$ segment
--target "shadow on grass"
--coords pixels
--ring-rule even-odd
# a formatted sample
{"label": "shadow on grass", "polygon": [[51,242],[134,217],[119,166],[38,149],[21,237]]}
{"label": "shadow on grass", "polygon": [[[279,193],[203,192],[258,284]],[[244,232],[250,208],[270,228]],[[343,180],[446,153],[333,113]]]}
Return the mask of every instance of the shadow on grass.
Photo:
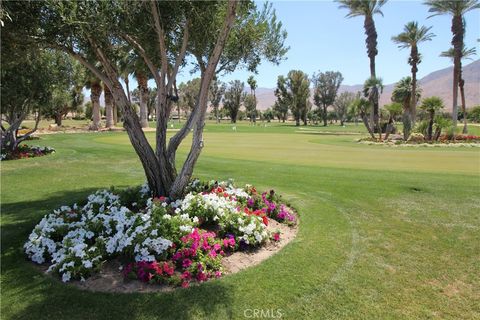
{"label": "shadow on grass", "polygon": [[51,197],[38,201],[26,201],[2,204],[3,223],[1,228],[2,248],[2,312],[6,319],[119,319],[146,318],[179,319],[208,318],[210,313],[224,314],[226,318],[231,318],[232,293],[229,287],[221,280],[216,280],[186,289],[180,289],[166,293],[145,293],[123,294],[97,293],[81,290],[70,285],[65,285],[57,277],[45,275],[29,261],[25,257],[23,246],[33,228],[44,215],[63,205],[68,205],[85,200],[88,194],[94,193],[98,189],[84,189],[57,193]]}

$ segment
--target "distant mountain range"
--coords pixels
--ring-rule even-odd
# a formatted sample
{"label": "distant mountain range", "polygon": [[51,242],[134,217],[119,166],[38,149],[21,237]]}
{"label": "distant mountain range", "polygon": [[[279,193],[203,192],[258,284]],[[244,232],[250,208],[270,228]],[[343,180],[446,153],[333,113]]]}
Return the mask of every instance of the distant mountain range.
{"label": "distant mountain range", "polygon": [[[445,101],[446,110],[451,110],[452,106],[452,89],[453,67],[449,67],[431,73],[419,80],[420,86],[422,90],[422,97],[437,96],[441,97]],[[463,67],[463,77],[465,81],[465,92],[467,108],[480,105],[480,59]],[[269,88],[257,88],[256,93],[258,101],[258,109],[264,110],[273,105],[276,99],[274,93],[275,89]],[[391,95],[395,84],[389,84],[384,86],[383,93],[380,98],[380,105],[391,103]],[[342,92],[346,91],[355,92],[362,90],[363,85],[342,85],[339,90]],[[460,96],[458,102],[460,105]]]}

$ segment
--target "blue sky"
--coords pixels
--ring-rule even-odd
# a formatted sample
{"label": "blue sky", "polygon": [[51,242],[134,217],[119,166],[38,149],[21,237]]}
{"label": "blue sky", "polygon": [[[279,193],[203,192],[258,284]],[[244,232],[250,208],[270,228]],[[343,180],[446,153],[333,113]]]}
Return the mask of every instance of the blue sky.
{"label": "blue sky", "polygon": [[[340,71],[344,77],[344,85],[362,84],[369,74],[369,61],[366,54],[363,24],[363,17],[345,18],[347,10],[338,8],[337,2],[326,1],[273,1],[273,6],[288,33],[287,44],[290,48],[286,59],[278,67],[263,61],[256,76],[259,87],[275,88],[278,75],[284,75],[293,69],[299,69],[310,75],[319,71]],[[421,25],[432,26],[431,32],[437,35],[431,41],[421,44],[419,49],[424,58],[419,67],[419,79],[431,72],[450,66],[451,62],[447,58],[439,57],[440,52],[449,49],[451,40],[451,16],[437,16],[427,19],[429,15],[428,8],[419,1],[390,0],[383,7],[384,18],[380,15],[375,16],[378,35],[377,75],[383,78],[384,84],[394,83],[402,77],[410,74],[410,68],[407,63],[409,49],[401,50],[391,41],[391,37],[401,32],[406,23],[413,20],[418,21]],[[468,48],[477,46],[477,52],[480,52],[476,39],[480,38],[480,9],[466,14],[467,31],[465,41]],[[242,70],[238,70],[226,76],[221,80],[226,81],[237,79],[246,81],[250,73]],[[178,78],[178,84],[193,77],[186,69]],[[136,85],[135,80],[132,79],[132,90]]]}

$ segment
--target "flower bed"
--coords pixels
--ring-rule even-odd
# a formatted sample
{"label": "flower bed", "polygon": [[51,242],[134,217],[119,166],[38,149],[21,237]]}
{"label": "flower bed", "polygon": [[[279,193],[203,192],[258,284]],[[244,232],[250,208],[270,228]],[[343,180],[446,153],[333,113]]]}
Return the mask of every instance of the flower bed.
{"label": "flower bed", "polygon": [[29,146],[24,144],[18,146],[16,150],[12,152],[2,153],[0,157],[0,161],[7,160],[11,160],[36,157],[47,155],[55,152],[55,149],[51,147],[33,146]]}
{"label": "flower bed", "polygon": [[401,139],[390,139],[382,141],[375,140],[371,138],[364,138],[357,140],[360,144],[375,145],[383,145],[393,147],[480,147],[480,136],[470,135],[461,135],[451,136],[443,135],[438,138],[438,140],[430,141],[426,140],[422,134],[418,133],[413,133],[410,137],[406,142]]}
{"label": "flower bed", "polygon": [[63,206],[43,218],[33,230],[24,246],[27,257],[39,264],[49,263],[48,271],[58,274],[64,282],[72,280],[84,280],[101,270],[106,261],[119,260],[122,264],[122,273],[126,279],[135,279],[143,282],[187,287],[193,282],[201,282],[222,276],[224,270],[222,259],[238,251],[246,251],[264,246],[269,242],[280,241],[280,232],[271,232],[267,225],[279,223],[292,226],[296,224],[297,216],[274,191],[258,193],[254,187],[237,188],[230,182],[213,182],[205,183],[195,180],[188,188],[185,198],[175,201],[164,198],[151,198],[147,185],[122,191],[102,190],[90,195],[84,205]]}

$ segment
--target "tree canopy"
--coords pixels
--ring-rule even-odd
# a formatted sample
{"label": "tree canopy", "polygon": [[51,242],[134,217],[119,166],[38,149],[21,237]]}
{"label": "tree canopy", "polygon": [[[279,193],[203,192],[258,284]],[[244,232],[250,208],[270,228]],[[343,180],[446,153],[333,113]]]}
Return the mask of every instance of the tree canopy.
{"label": "tree canopy", "polygon": [[[260,8],[252,1],[140,1],[136,2],[119,0],[109,1],[54,1],[48,0],[35,2],[7,2],[9,12],[13,11],[35,27],[26,30],[18,28],[17,33],[27,33],[30,39],[44,46],[68,53],[88,69],[109,88],[117,106],[122,110],[125,127],[131,142],[142,163],[150,187],[156,196],[165,195],[175,198],[181,196],[192,175],[193,169],[203,146],[203,124],[206,112],[210,84],[216,73],[230,72],[240,67],[255,72],[262,59],[278,64],[283,58],[288,49],[284,43],[286,35],[270,3]],[[117,66],[125,52],[133,51],[142,58],[157,86],[156,116],[157,120],[155,146],[150,145],[141,129],[140,121],[135,113],[119,79],[123,74]],[[197,104],[182,128],[167,142],[166,129],[174,98],[174,86],[179,69],[188,67],[187,61],[194,61],[194,70],[200,70],[201,78]],[[176,168],[175,157],[179,144],[192,131],[192,145],[180,172]]]}

